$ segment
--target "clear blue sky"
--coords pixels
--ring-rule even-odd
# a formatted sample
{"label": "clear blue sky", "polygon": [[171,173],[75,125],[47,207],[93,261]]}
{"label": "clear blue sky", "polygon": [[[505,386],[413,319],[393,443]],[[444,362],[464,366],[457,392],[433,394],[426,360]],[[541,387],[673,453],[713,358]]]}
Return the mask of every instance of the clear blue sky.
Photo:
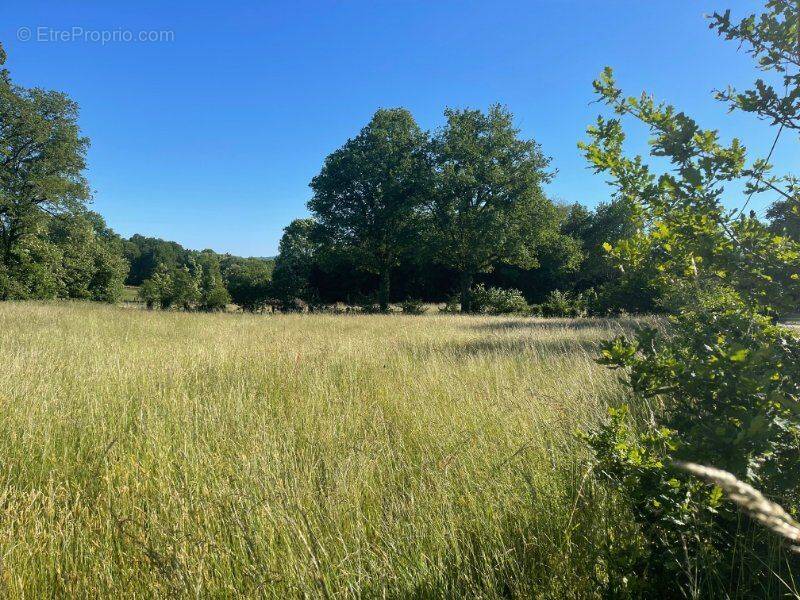
{"label": "clear blue sky", "polygon": [[[755,76],[749,57],[708,30],[703,14],[730,7],[736,15],[758,7],[756,2],[740,0],[529,0],[482,2],[445,0],[367,0],[256,2],[59,0],[8,2],[3,6],[0,36],[9,54],[8,65],[16,82],[66,91],[81,105],[81,127],[92,140],[88,174],[95,193],[94,206],[121,235],[139,233],[175,240],[191,248],[208,248],[245,255],[274,255],[282,229],[294,218],[307,215],[308,184],[326,155],[363,127],[377,107],[407,106],[427,130],[441,125],[443,107],[484,107],[498,101],[512,109],[525,136],[537,138],[560,172],[548,193],[565,201],[593,205],[609,197],[603,178],[590,173],[575,145],[600,110],[592,101],[591,82],[605,65],[613,66],[626,93],[652,92],[698,118],[703,126],[719,128],[725,136],[737,135],[756,153],[765,154],[775,133],[750,115],[731,115],[711,97],[712,88],[747,84]],[[171,31],[171,42],[94,41],[101,31]],[[786,136],[778,147],[776,165],[797,171],[796,140]],[[76,27],[83,29],[73,41],[52,39]],[[32,40],[18,40],[19,27],[28,27]]]}

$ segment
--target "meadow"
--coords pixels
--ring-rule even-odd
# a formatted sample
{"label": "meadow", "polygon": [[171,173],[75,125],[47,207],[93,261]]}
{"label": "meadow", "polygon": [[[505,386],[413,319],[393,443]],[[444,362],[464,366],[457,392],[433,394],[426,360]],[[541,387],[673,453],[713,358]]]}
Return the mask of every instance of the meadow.
{"label": "meadow", "polygon": [[605,583],[613,547],[634,535],[619,502],[589,476],[586,447],[577,434],[598,420],[623,391],[616,374],[594,362],[598,342],[621,331],[615,320],[556,320],[428,314],[423,316],[260,315],[151,312],[85,303],[28,303],[0,303],[0,588],[4,597],[417,597],[594,597]]}

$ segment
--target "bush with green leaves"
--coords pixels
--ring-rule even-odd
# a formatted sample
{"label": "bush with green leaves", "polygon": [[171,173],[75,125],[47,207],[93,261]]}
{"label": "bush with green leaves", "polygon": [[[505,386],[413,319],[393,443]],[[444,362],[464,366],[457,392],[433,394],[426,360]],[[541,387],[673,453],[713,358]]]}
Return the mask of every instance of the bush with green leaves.
{"label": "bush with green leaves", "polygon": [[[648,541],[648,549],[635,575],[648,580],[656,589],[666,586],[681,595],[697,585],[708,591],[718,589],[729,578],[737,578],[747,590],[769,584],[759,563],[730,561],[738,553],[780,556],[780,544],[767,531],[748,527],[730,504],[719,504],[719,492],[669,467],[676,459],[721,467],[769,493],[770,498],[787,507],[800,508],[800,458],[797,451],[800,438],[800,342],[789,329],[775,325],[732,292],[719,289],[710,294],[698,294],[694,305],[673,316],[664,331],[643,328],[634,339],[619,337],[604,345],[600,363],[624,370],[639,413],[638,425],[628,414],[627,407],[612,412],[611,419],[588,437],[597,458],[596,472],[620,487]],[[786,575],[785,568],[800,567],[787,553],[786,560],[770,566],[775,573]]]}
{"label": "bush with green leaves", "polygon": [[179,308],[186,310],[191,310],[197,307],[202,298],[199,278],[197,274],[195,264],[195,272],[187,266],[172,268],[162,264],[157,267],[152,278],[145,280],[139,290],[139,296],[149,309],[157,305],[162,309]]}
{"label": "bush with green leaves", "polygon": [[427,310],[426,306],[421,300],[411,299],[407,299],[401,303],[401,309],[404,314],[415,315],[420,315],[424,314]]}
{"label": "bush with green leaves", "polygon": [[472,288],[471,292],[472,308],[472,312],[496,315],[522,313],[526,314],[530,312],[530,307],[521,292],[515,289],[506,289],[494,287],[488,287],[482,284],[478,284]]}
{"label": "bush with green leaves", "polygon": [[448,297],[444,305],[439,308],[439,312],[450,314],[454,314],[459,313],[461,309],[460,302],[460,294],[454,294]]}
{"label": "bush with green leaves", "polygon": [[[617,197],[634,201],[640,223],[635,234],[609,249],[624,270],[636,270],[647,264],[655,268],[654,283],[666,291],[673,315],[662,329],[641,328],[635,335],[617,338],[604,345],[600,362],[622,371],[631,402],[611,413],[610,420],[587,436],[595,455],[595,472],[618,489],[643,533],[638,555],[616,579],[625,579],[643,594],[664,597],[778,597],[798,594],[799,558],[769,532],[743,518],[730,503],[721,502],[721,492],[673,469],[672,463],[679,459],[721,468],[757,488],[796,515],[800,507],[800,341],[794,332],[776,323],[797,298],[800,275],[800,244],[768,228],[751,213],[729,210],[722,201],[727,183],[740,180],[749,195],[771,190],[794,195],[795,180],[767,177],[768,163],[759,159],[748,165],[744,147],[735,139],[723,145],[717,131],[701,129],[690,117],[647,96],[625,97],[608,68],[594,86],[600,97],[617,114],[613,119],[599,118],[583,148],[595,171],[609,174]],[[727,15],[714,15],[712,24],[728,37],[752,44],[756,55],[797,47],[790,24],[799,21],[797,5],[770,0],[765,14],[733,27]],[[641,157],[625,157],[623,118],[633,118],[649,129],[651,154],[669,163],[668,171],[656,176]],[[731,93],[752,110],[759,97]],[[797,91],[799,78],[785,82]]]}
{"label": "bush with green leaves", "polygon": [[224,311],[231,300],[231,297],[226,288],[221,274],[219,257],[211,252],[202,252],[199,258],[199,268],[200,274],[199,290],[200,294],[199,305],[199,309],[210,312]]}
{"label": "bush with green leaves", "polygon": [[586,316],[588,312],[587,295],[568,291],[554,290],[548,294],[544,303],[539,306],[539,313],[545,317],[566,317],[570,318]]}

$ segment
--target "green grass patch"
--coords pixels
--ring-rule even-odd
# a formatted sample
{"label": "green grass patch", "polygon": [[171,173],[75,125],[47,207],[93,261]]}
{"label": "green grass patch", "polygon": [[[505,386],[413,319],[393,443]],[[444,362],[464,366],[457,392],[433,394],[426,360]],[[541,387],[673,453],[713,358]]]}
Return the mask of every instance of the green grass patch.
{"label": "green grass patch", "polygon": [[7,303],[0,305],[0,395],[1,473],[0,552],[4,558],[0,586],[5,597],[259,596],[264,597],[586,597],[600,592],[608,565],[605,552],[630,531],[614,500],[587,475],[584,444],[573,434],[595,422],[620,390],[616,375],[594,363],[596,344],[621,329],[616,322],[449,316],[375,316],[199,314],[136,311],[88,304]]}

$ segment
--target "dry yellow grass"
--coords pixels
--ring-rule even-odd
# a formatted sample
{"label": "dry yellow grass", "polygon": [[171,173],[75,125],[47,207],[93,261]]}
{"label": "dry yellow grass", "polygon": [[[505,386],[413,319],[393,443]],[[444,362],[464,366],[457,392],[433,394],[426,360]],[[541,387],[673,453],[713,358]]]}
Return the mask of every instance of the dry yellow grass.
{"label": "dry yellow grass", "polygon": [[597,342],[620,330],[615,321],[548,321],[517,318],[442,316],[266,316],[160,313],[84,304],[7,303],[0,305],[0,587],[5,597],[162,597],[166,596],[339,597],[587,596],[595,592],[603,576],[599,553],[619,527],[611,500],[585,476],[584,449],[573,433],[592,424],[619,392],[616,376],[593,362]]}

